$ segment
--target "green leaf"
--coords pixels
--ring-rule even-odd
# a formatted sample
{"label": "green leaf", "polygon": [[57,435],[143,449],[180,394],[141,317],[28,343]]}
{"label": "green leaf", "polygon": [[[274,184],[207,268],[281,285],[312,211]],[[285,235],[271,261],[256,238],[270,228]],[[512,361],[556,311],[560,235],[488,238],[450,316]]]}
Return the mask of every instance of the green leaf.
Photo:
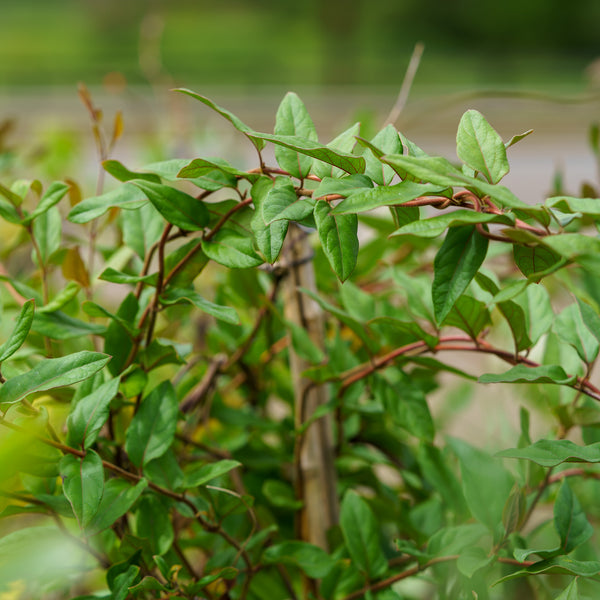
{"label": "green leaf", "polygon": [[474,546],[488,533],[485,527],[478,523],[470,523],[462,525],[445,527],[433,534],[428,543],[427,550],[429,555],[436,556],[446,556],[460,553],[466,548]]}
{"label": "green leaf", "polygon": [[35,314],[31,329],[37,333],[46,337],[57,340],[65,340],[83,336],[96,335],[101,335],[105,333],[106,327],[102,325],[93,323],[88,323],[79,319],[71,317],[62,312],[58,311],[57,312],[44,314]]}
{"label": "green leaf", "polygon": [[200,465],[196,464],[187,469],[184,474],[183,488],[188,489],[204,485],[213,479],[223,476],[235,468],[241,466],[240,462],[233,460],[224,459],[213,463]]}
{"label": "green leaf", "polygon": [[564,462],[600,463],[600,442],[586,446],[579,446],[569,440],[548,440],[544,439],[538,441],[533,444],[523,448],[506,449],[498,453],[498,456],[508,458],[517,458],[529,460],[544,467],[554,467]]}
{"label": "green leaf", "polygon": [[394,171],[390,166],[382,163],[379,158],[384,155],[403,154],[403,149],[402,142],[398,133],[393,125],[389,124],[377,133],[367,146],[368,150],[364,155],[366,162],[366,174],[379,185],[388,185],[394,176]]}
{"label": "green leaf", "polygon": [[63,491],[72,507],[81,529],[85,529],[98,510],[104,491],[104,474],[102,461],[99,455],[89,450],[83,458],[67,455],[62,458],[60,465],[60,470],[63,481]]}
{"label": "green leaf", "polygon": [[147,486],[147,481],[143,478],[134,487],[121,479],[113,478],[108,480],[105,484],[103,496],[97,511],[88,525],[86,532],[87,535],[94,535],[110,527],[122,516],[128,512]]}
{"label": "green leaf", "polygon": [[379,577],[387,572],[387,561],[380,546],[378,525],[375,517],[369,505],[357,494],[351,490],[345,493],[341,506],[340,523],[346,547],[356,567],[371,579]]}
{"label": "green leaf", "polygon": [[285,177],[277,177],[270,185],[265,194],[261,199],[259,208],[262,213],[262,217],[267,226],[278,220],[287,220],[300,221],[313,212],[314,203],[310,200],[305,198],[298,198],[291,181]]}
{"label": "green leaf", "polygon": [[143,495],[138,504],[136,514],[136,532],[138,537],[148,540],[152,555],[163,555],[167,553],[171,547],[174,540],[174,532],[169,509],[163,499],[153,495]]}
{"label": "green leaf", "polygon": [[573,493],[566,478],[562,483],[557,496],[554,507],[554,525],[560,537],[562,551],[567,554],[587,541],[594,534],[594,529],[588,520],[579,502]]}
{"label": "green leaf", "polygon": [[135,209],[140,207],[147,203],[147,197],[139,188],[132,183],[126,183],[113,190],[99,196],[88,198],[77,204],[69,213],[67,217],[70,222],[81,224],[86,223],[101,216],[113,207],[118,207],[128,209]]}
{"label": "green leaf", "polygon": [[20,205],[22,202],[22,198],[12,192],[7,188],[0,184],[0,194],[6,197],[10,202],[0,199],[0,218],[13,224],[21,224],[22,220],[21,216],[15,207]]}
{"label": "green leaf", "polygon": [[457,134],[457,155],[464,163],[476,171],[482,173],[490,183],[496,184],[510,171],[506,153],[506,148],[500,136],[489,124],[482,114],[475,110],[468,110],[461,118]]}
{"label": "green leaf", "polygon": [[9,379],[0,389],[0,404],[13,404],[25,398],[30,394],[66,386],[79,382],[93,375],[107,364],[111,357],[98,352],[83,351],[58,358],[44,360],[36,365],[28,372]]}
{"label": "green leaf", "polygon": [[35,302],[32,298],[24,303],[16,320],[15,326],[11,334],[6,342],[0,346],[0,364],[11,356],[22,346],[26,339],[33,321],[35,308]]}
{"label": "green leaf", "polygon": [[262,559],[265,564],[281,564],[294,566],[300,569],[309,577],[315,579],[320,579],[327,576],[336,565],[336,560],[331,557],[322,549],[309,543],[300,541],[287,541],[267,548],[263,554]]}
{"label": "green leaf", "polygon": [[567,375],[561,366],[555,365],[542,365],[533,367],[520,364],[513,367],[504,373],[500,374],[485,374],[480,376],[479,383],[499,383],[503,382],[510,383],[552,383],[562,385],[567,385],[572,383],[576,380],[575,376]]}
{"label": "green leaf", "polygon": [[405,380],[391,381],[384,378],[379,378],[382,384],[383,402],[387,413],[395,423],[419,439],[429,442],[433,440],[435,433],[434,425],[424,393],[421,389]]}
{"label": "green leaf", "polygon": [[195,185],[209,191],[215,191],[224,187],[236,188],[238,179],[246,179],[252,183],[262,176],[257,173],[250,173],[236,169],[226,161],[221,159],[215,158],[209,160],[197,158],[191,162],[185,161],[181,161],[179,170],[175,174],[173,181],[178,178],[191,179]]}
{"label": "green leaf", "polygon": [[546,199],[545,205],[565,213],[579,213],[585,215],[600,215],[600,199],[596,198],[581,198],[566,196],[557,196]]}
{"label": "green leaf", "polygon": [[542,278],[535,275],[550,271],[554,267],[564,264],[564,259],[557,253],[550,249],[540,245],[532,246],[526,246],[515,244],[513,246],[513,254],[516,265],[523,274],[537,283]]}
{"label": "green leaf", "polygon": [[584,321],[580,309],[580,305],[575,304],[571,304],[562,311],[555,319],[553,325],[554,330],[561,340],[574,347],[581,359],[587,364],[591,364],[598,355],[600,348],[598,337],[600,330],[590,330]]}
{"label": "green leaf", "polygon": [[593,577],[600,573],[600,562],[596,561],[583,561],[575,560],[567,556],[559,556],[540,561],[530,566],[515,572],[496,581],[493,586],[516,578],[532,575],[545,574],[564,574],[585,577]]}
{"label": "green leaf", "polygon": [[117,376],[125,365],[133,346],[133,332],[128,324],[135,323],[135,319],[138,311],[138,302],[136,297],[133,293],[129,293],[123,300],[116,314],[116,318],[112,320],[107,329],[105,336],[104,351],[113,356],[108,368],[109,372],[114,376]]}
{"label": "green leaf", "polygon": [[183,192],[172,187],[147,181],[135,180],[131,182],[140,189],[168,222],[184,230],[195,231],[201,230],[209,223],[209,215],[205,203]]}
{"label": "green leaf", "polygon": [[251,188],[251,193],[255,209],[251,222],[251,227],[254,234],[258,249],[269,263],[272,264],[276,261],[281,251],[285,237],[287,233],[289,224],[287,220],[274,221],[268,224],[263,212],[263,207],[274,187],[270,179],[265,177],[257,181]]}
{"label": "green leaf", "polygon": [[100,281],[101,280],[119,284],[136,284],[140,282],[149,283],[147,284],[155,285],[157,280],[157,274],[155,273],[143,276],[131,275],[121,272],[109,267],[102,272],[99,276]]}
{"label": "green leaf", "polygon": [[[332,150],[339,151],[351,154],[353,149],[356,144],[356,140],[355,136],[359,133],[360,127],[360,123],[355,123],[327,144],[327,148],[331,148]],[[316,160],[313,165],[312,173],[321,178],[339,178],[345,175],[345,171],[322,161]]]}
{"label": "green leaf", "polygon": [[257,134],[237,117],[229,111],[219,106],[209,99],[190,90],[181,88],[174,90],[190,96],[206,105],[226,119],[239,131],[245,134],[259,151],[265,146],[261,136],[265,134]]}
{"label": "green leaf", "polygon": [[473,516],[493,532],[502,521],[503,509],[513,487],[513,477],[502,465],[500,460],[491,456],[463,441],[455,438],[449,438],[449,445],[458,458],[460,463],[462,479],[462,486],[466,502]]}
{"label": "green leaf", "polygon": [[165,224],[164,219],[151,203],[147,203],[136,210],[126,210],[121,212],[121,217],[123,240],[128,247],[135,251],[138,256],[143,260],[154,243],[159,240]]}
{"label": "green leaf", "polygon": [[333,178],[327,176],[323,178],[317,187],[313,192],[312,198],[315,200],[330,195],[338,195],[346,197],[350,196],[355,192],[367,189],[373,189],[373,184],[371,180],[364,175],[358,175],[346,175],[342,177]]}
{"label": "green leaf", "polygon": [[398,184],[390,186],[379,186],[375,188],[369,188],[361,189],[351,194],[344,200],[337,205],[332,211],[333,214],[358,213],[367,211],[384,206],[396,206],[415,199],[422,196],[432,195],[443,190],[440,186],[417,183],[407,180]]}
{"label": "green leaf", "polygon": [[304,359],[313,364],[321,363],[325,358],[322,350],[314,343],[306,329],[290,321],[286,320],[285,323],[290,332],[291,342],[294,349],[299,356]]}
{"label": "green leaf", "polygon": [[539,241],[565,258],[569,260],[576,260],[581,257],[589,255],[595,257],[600,256],[600,239],[587,235],[576,233],[563,233],[559,235],[549,235]]}
{"label": "green leaf", "polygon": [[495,560],[495,556],[490,556],[489,552],[480,547],[474,546],[470,546],[462,550],[458,558],[456,565],[460,573],[469,578],[472,578],[475,573],[481,569],[491,564]]}
{"label": "green leaf", "polygon": [[28,225],[36,218],[45,213],[58,203],[66,194],[69,190],[70,185],[60,182],[53,182],[43,195],[38,205],[30,215],[29,215],[22,221],[23,225]]}
{"label": "green leaf", "polygon": [[188,302],[195,306],[205,313],[214,316],[215,318],[231,324],[240,324],[240,319],[238,313],[234,308],[220,305],[211,302],[205,299],[196,292],[190,289],[175,288],[169,290],[160,297],[163,304],[170,305],[182,302]]}
{"label": "green leaf", "polygon": [[[51,255],[59,249],[61,243],[62,223],[62,219],[60,211],[57,207],[51,207],[48,211],[37,217],[33,223],[33,235],[38,245],[40,252],[43,265],[47,265]],[[34,254],[36,262],[39,258]]]}
{"label": "green leaf", "polygon": [[62,290],[53,297],[51,301],[37,309],[37,314],[42,314],[55,312],[61,309],[70,301],[77,296],[81,288],[80,284],[73,281],[69,281],[63,290]]}
{"label": "green leaf", "polygon": [[126,182],[135,179],[148,181],[160,184],[162,179],[157,175],[153,173],[139,172],[133,172],[127,169],[123,164],[116,160],[105,160],[101,163],[104,170],[118,180],[122,182]]}
{"label": "green leaf", "polygon": [[365,168],[365,162],[364,158],[360,157],[322,145],[310,139],[296,136],[282,135],[274,135],[263,133],[255,133],[256,136],[264,140],[270,141],[277,145],[293,150],[299,153],[316,159],[339,168],[349,174],[359,174],[364,172]]}
{"label": "green leaf", "polygon": [[295,511],[303,507],[303,502],[295,497],[293,489],[291,485],[280,480],[267,479],[263,484],[261,488],[262,493],[270,504],[279,508],[289,509]]}
{"label": "green leaf", "polygon": [[462,173],[455,168],[447,159],[441,157],[419,156],[408,156],[397,154],[391,154],[381,158],[382,162],[390,165],[397,172],[402,176],[403,173],[408,173],[418,181],[439,186],[443,189],[454,186],[461,185]]}
{"label": "green leaf", "polygon": [[[294,92],[288,92],[277,109],[274,133],[278,135],[291,136],[297,136],[317,142],[318,138],[314,124],[302,100]],[[294,151],[282,146],[276,146],[275,155],[277,162],[282,169],[288,172],[293,176],[302,179],[306,177],[310,171],[313,162],[312,158]]]}
{"label": "green leaf", "polygon": [[67,443],[72,447],[90,448],[96,440],[102,427],[109,417],[109,404],[118,392],[119,384],[119,378],[114,378],[99,386],[90,393],[82,398],[76,403],[67,419]]}
{"label": "green leaf", "polygon": [[264,262],[254,251],[251,238],[243,235],[231,229],[223,228],[218,231],[209,241],[202,240],[202,249],[209,258],[220,264],[230,268],[249,268],[258,266]]}
{"label": "green leaf", "polygon": [[[449,228],[478,223],[500,223],[508,225],[514,224],[511,215],[496,215],[488,213],[482,213],[464,209],[457,209],[457,210],[434,217],[413,222],[403,226],[392,233],[391,236],[400,235],[416,235],[420,237],[433,238],[438,236]],[[404,182],[413,185],[424,185],[410,182]]]}
{"label": "green leaf", "polygon": [[578,589],[578,577],[574,577],[568,587],[554,600],[580,600]]}
{"label": "green leaf", "polygon": [[143,399],[127,430],[125,448],[132,463],[139,467],[164,454],[173,442],[179,411],[176,393],[170,381],[164,381],[152,390],[150,394]]}
{"label": "green leaf", "polygon": [[491,319],[489,311],[484,303],[468,295],[463,294],[456,301],[442,324],[445,326],[454,326],[466,332],[474,341],[477,337],[486,326],[491,323]]}
{"label": "green leaf", "polygon": [[333,270],[342,282],[350,276],[356,265],[359,245],[357,233],[358,227],[358,221],[356,215],[330,215],[331,206],[325,201],[320,200],[315,204],[314,215],[323,250]]}
{"label": "green leaf", "polygon": [[505,143],[505,148],[507,149],[519,142],[526,137],[532,133],[533,133],[534,129],[530,129],[520,134],[514,135],[509,141]]}
{"label": "green leaf", "polygon": [[450,312],[457,299],[462,295],[484,261],[487,251],[489,240],[477,232],[475,226],[460,226],[449,230],[443,243],[434,260],[434,280],[432,290],[432,296],[436,322],[440,325]]}
{"label": "green leaf", "polygon": [[436,492],[440,494],[445,503],[453,508],[459,514],[465,514],[466,505],[461,485],[449,465],[449,461],[436,446],[426,443],[421,443],[418,448],[416,458],[423,475]]}
{"label": "green leaf", "polygon": [[[527,322],[524,310],[518,303],[509,300],[497,303],[498,308],[504,317],[512,333],[515,344],[515,348],[517,352],[530,348],[532,343],[528,335],[527,326]],[[475,277],[476,282],[480,285],[480,287],[494,296],[498,294],[500,290],[494,281],[479,271]]]}

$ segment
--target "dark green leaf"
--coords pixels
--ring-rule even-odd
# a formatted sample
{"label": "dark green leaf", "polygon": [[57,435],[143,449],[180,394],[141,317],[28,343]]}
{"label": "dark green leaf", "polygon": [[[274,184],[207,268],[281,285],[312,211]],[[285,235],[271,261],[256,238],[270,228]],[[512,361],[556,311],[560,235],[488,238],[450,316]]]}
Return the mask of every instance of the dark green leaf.
{"label": "dark green leaf", "polygon": [[270,179],[265,177],[256,182],[252,187],[251,192],[255,209],[251,222],[252,230],[255,236],[256,242],[258,249],[269,263],[273,264],[277,259],[281,251],[283,244],[289,225],[287,220],[274,221],[268,224],[263,212],[263,207],[269,196],[274,190],[273,184]]}
{"label": "dark green leaf", "polygon": [[568,586],[555,600],[580,600],[578,589],[578,578],[574,577],[571,582]]}
{"label": "dark green leaf", "polygon": [[279,135],[274,135],[262,133],[255,133],[256,136],[264,140],[270,141],[276,144],[314,158],[336,167],[350,174],[359,174],[364,172],[365,166],[365,162],[364,158],[360,157],[322,145],[312,140],[297,136]]}
{"label": "dark green leaf", "polygon": [[454,326],[466,332],[474,341],[484,328],[491,323],[491,319],[490,314],[484,303],[470,296],[463,294],[457,300],[443,322],[443,326]]}
{"label": "dark green leaf", "polygon": [[133,293],[129,293],[122,302],[116,314],[116,319],[112,320],[106,332],[105,338],[104,351],[113,356],[108,368],[112,376],[117,376],[125,365],[129,357],[130,352],[133,347],[133,332],[128,324],[135,323],[135,319],[138,311],[138,302],[136,297]]}
{"label": "dark green leaf", "polygon": [[164,381],[159,385],[147,396],[143,399],[127,430],[125,448],[132,463],[139,467],[164,454],[172,443],[174,438],[179,410],[176,394],[170,381]]}
{"label": "dark green leaf", "polygon": [[462,295],[484,261],[487,251],[489,240],[477,232],[475,226],[461,226],[450,229],[434,261],[434,279],[432,291],[433,304],[437,323],[441,324],[449,313],[457,299]]}
{"label": "dark green leaf", "polygon": [[519,458],[529,460],[544,467],[553,467],[565,462],[600,463],[600,442],[586,446],[579,446],[569,440],[547,440],[543,439],[538,441],[531,445],[523,448],[507,449],[498,453],[498,456],[509,458]]}
{"label": "dark green leaf", "polygon": [[314,215],[323,250],[332,268],[342,283],[350,276],[356,265],[359,244],[357,235],[358,223],[356,215],[330,215],[331,206],[325,201],[320,200],[315,204]]}
{"label": "dark green leaf", "polygon": [[264,482],[261,489],[262,493],[271,505],[281,508],[292,510],[297,510],[303,507],[303,502],[295,497],[292,486],[279,480],[268,479]]}
{"label": "dark green leaf", "polygon": [[372,579],[382,576],[387,570],[387,561],[379,544],[379,531],[376,519],[369,505],[357,494],[351,490],[345,493],[341,506],[340,523],[346,547],[356,567]]}
{"label": "dark green leaf", "polygon": [[389,124],[376,134],[367,147],[368,149],[364,156],[366,161],[366,169],[365,173],[379,185],[388,185],[394,176],[394,171],[390,166],[382,163],[379,158],[384,155],[403,154],[403,147],[398,133],[393,125]]}
{"label": "dark green leaf", "polygon": [[97,511],[88,526],[86,533],[91,536],[104,530],[111,526],[130,509],[147,486],[147,481],[143,479],[133,486],[121,479],[113,478],[108,480],[105,484],[103,496]]}
{"label": "dark green leaf", "polygon": [[[327,147],[337,151],[351,153],[356,143],[355,136],[359,133],[360,127],[360,123],[355,123],[327,144]],[[312,173],[323,179],[327,177],[330,178],[339,178],[345,175],[343,170],[325,162],[316,160],[313,165]]]}
{"label": "dark green leaf", "polygon": [[532,367],[520,364],[501,374],[484,374],[479,379],[479,383],[499,383],[503,382],[512,383],[553,383],[563,385],[569,384],[575,382],[575,376],[567,375],[563,368],[557,365],[543,365]]}
{"label": "dark green leaf", "polygon": [[239,324],[240,322],[239,316],[234,308],[219,305],[211,302],[205,299],[196,292],[190,289],[174,288],[165,293],[161,297],[162,304],[171,305],[180,302],[188,302],[195,306],[205,313],[213,316],[228,323]]}
{"label": "dark green leaf", "polygon": [[268,548],[263,555],[263,561],[267,564],[281,564],[294,566],[301,569],[309,578],[319,579],[328,575],[336,564],[336,561],[320,548],[311,544],[300,541],[287,541]]}
{"label": "dark green leaf", "polygon": [[535,275],[548,271],[554,267],[564,264],[564,261],[560,255],[550,249],[540,245],[532,246],[526,246],[515,244],[513,246],[513,254],[516,265],[523,274],[537,283],[542,278]]}
{"label": "dark green leaf", "polygon": [[205,254],[211,259],[220,264],[230,268],[249,268],[258,266],[264,262],[254,251],[251,238],[243,235],[233,230],[224,228],[219,230],[209,241],[202,240],[202,248]]}
{"label": "dark green leaf", "polygon": [[214,463],[200,465],[196,464],[186,470],[184,476],[183,488],[187,489],[197,487],[205,484],[212,480],[225,474],[242,465],[238,461],[225,459]]}
{"label": "dark green leaf", "polygon": [[[288,136],[297,136],[317,142],[318,138],[314,124],[302,100],[294,92],[288,92],[280,104],[276,114],[276,120],[274,134]],[[302,179],[309,173],[313,162],[312,158],[294,151],[282,146],[276,146],[275,151],[276,160],[281,168],[297,178]]]}
{"label": "dark green leaf", "polygon": [[67,419],[67,443],[73,447],[82,447],[86,449],[91,447],[95,441],[102,427],[109,417],[109,404],[116,395],[119,387],[119,378],[113,378],[95,389],[89,394],[80,399],[75,405]]}
{"label": "dark green leaf", "polygon": [[295,191],[294,187],[289,179],[284,177],[277,177],[266,191],[266,194],[261,198],[260,205],[256,210],[260,209],[265,224],[269,225],[278,220],[289,220],[300,221],[310,214],[313,210],[314,203],[310,200],[306,198],[298,198]]}
{"label": "dark green leaf", "polygon": [[46,359],[36,365],[28,372],[9,379],[0,389],[0,404],[10,404],[18,402],[34,392],[39,392],[66,386],[76,383],[90,377],[105,366],[111,357],[98,352],[83,351],[53,359]]}
{"label": "dark green leaf", "polygon": [[461,119],[457,134],[457,155],[463,162],[474,170],[483,174],[490,183],[496,184],[508,173],[509,169],[505,146],[497,132],[491,127],[482,114],[475,110],[467,110]]}
{"label": "dark green leaf", "polygon": [[67,455],[62,458],[60,465],[60,470],[63,482],[63,491],[70,503],[81,529],[85,529],[98,510],[104,491],[104,474],[102,460],[95,452],[89,450],[83,458]]}
{"label": "dark green leaf", "polygon": [[141,282],[147,283],[155,286],[157,279],[157,274],[155,273],[143,276],[131,275],[121,272],[109,267],[102,272],[99,276],[100,281],[101,280],[119,284],[135,284]]}
{"label": "dark green leaf", "polygon": [[16,324],[11,334],[6,342],[0,346],[0,363],[11,356],[22,346],[26,339],[33,321],[35,308],[35,302],[32,298],[24,303],[16,320]]}
{"label": "dark green leaf", "polygon": [[143,495],[137,507],[136,518],[136,532],[139,537],[148,540],[153,555],[163,555],[169,551],[174,540],[174,532],[168,507],[162,499],[154,495]]}
{"label": "dark green leaf", "polygon": [[135,180],[131,182],[138,187],[168,222],[184,230],[195,231],[203,229],[208,223],[209,215],[205,203],[183,192],[172,187],[147,181]]}
{"label": "dark green leaf", "polygon": [[578,500],[573,493],[566,478],[562,483],[557,496],[554,507],[554,525],[560,537],[562,551],[567,554],[584,543],[593,535],[594,531],[592,526],[589,522]]}

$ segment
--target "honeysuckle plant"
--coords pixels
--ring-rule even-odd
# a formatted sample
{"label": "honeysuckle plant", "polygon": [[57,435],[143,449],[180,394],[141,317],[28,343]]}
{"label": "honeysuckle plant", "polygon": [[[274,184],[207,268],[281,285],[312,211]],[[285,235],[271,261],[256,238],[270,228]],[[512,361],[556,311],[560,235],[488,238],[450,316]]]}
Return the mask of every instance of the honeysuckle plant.
{"label": "honeysuckle plant", "polygon": [[[600,199],[559,195],[537,205],[517,197],[500,182],[509,170],[507,152],[530,131],[505,142],[477,110],[466,111],[457,127],[457,160],[428,155],[389,123],[373,139],[363,139],[358,122],[328,143],[320,142],[311,117],[297,94],[287,93],[276,114],[274,133],[258,132],[207,98],[188,90],[177,90],[224,117],[255,152],[256,165],[233,165],[221,157],[173,159],[132,169],[109,157],[123,126],[119,116],[109,139],[104,137],[100,114],[85,93],[105,174],[117,182],[88,198],[72,183],[17,180],[0,186],[0,218],[19,234],[20,242],[2,257],[0,376],[0,592],[3,598],[126,598],[384,600],[406,599],[595,598],[599,591],[596,529],[600,488],[600,390],[592,380],[600,345],[600,242],[597,231]],[[449,436],[444,411],[461,410],[455,396],[472,394],[484,421],[489,406],[506,394],[521,423],[494,449],[484,435],[494,424]]]}

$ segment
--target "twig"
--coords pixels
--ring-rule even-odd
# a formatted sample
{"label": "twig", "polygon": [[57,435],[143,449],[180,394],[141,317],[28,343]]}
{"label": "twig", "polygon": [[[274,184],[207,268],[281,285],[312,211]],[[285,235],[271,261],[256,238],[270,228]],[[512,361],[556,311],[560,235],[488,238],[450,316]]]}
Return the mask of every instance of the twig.
{"label": "twig", "polygon": [[383,126],[390,124],[394,125],[398,119],[407,102],[414,78],[416,74],[424,49],[424,43],[418,42],[414,48],[396,101],[385,121]]}

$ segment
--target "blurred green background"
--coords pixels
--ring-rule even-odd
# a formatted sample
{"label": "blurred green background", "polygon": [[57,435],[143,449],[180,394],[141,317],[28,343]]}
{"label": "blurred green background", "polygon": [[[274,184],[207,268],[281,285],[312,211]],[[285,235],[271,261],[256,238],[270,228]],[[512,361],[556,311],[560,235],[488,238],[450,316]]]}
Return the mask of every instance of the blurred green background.
{"label": "blurred green background", "polygon": [[575,86],[585,84],[585,68],[600,54],[598,46],[600,7],[598,0],[580,0],[570,3],[554,0],[506,0],[497,3],[478,0],[267,0],[210,2],[203,0],[2,0],[0,24],[0,86],[69,85],[76,81],[120,83],[118,72],[129,84],[141,84],[165,74],[187,85],[368,85],[400,83],[412,48],[418,40],[426,45],[427,57],[419,71],[419,83],[459,87],[471,85],[536,86]]}

